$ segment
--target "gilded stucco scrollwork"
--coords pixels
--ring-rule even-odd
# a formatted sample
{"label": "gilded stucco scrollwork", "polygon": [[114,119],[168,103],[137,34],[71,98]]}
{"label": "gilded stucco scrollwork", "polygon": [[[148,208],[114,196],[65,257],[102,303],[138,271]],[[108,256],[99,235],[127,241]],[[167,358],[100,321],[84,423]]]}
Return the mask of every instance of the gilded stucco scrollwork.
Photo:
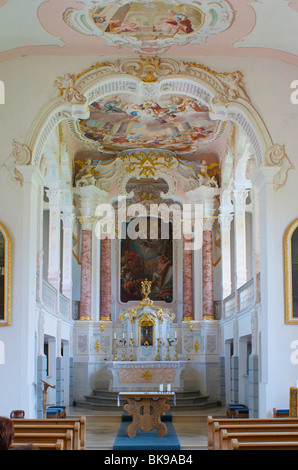
{"label": "gilded stucco scrollwork", "polygon": [[266,164],[269,166],[276,166],[280,167],[280,169],[274,178],[274,187],[276,190],[284,186],[287,180],[289,170],[294,169],[294,166],[289,159],[285,151],[285,147],[286,146],[282,145],[275,144],[268,148],[265,154]]}
{"label": "gilded stucco scrollwork", "polygon": [[13,139],[12,148],[12,152],[6,160],[2,165],[4,167],[8,170],[10,177],[15,181],[21,186],[23,186],[24,180],[23,175],[18,171],[17,166],[28,165],[31,163],[32,154],[30,148],[26,144],[18,142],[16,139]]}

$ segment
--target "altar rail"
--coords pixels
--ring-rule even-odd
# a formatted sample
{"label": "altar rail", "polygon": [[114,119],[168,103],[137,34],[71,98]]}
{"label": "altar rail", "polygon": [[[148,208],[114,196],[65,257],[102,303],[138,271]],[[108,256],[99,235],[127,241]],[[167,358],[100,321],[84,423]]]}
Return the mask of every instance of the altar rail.
{"label": "altar rail", "polygon": [[224,299],[223,304],[223,308],[224,318],[228,318],[235,314],[239,313],[251,307],[260,301],[260,273],[254,278],[253,278],[230,295]]}

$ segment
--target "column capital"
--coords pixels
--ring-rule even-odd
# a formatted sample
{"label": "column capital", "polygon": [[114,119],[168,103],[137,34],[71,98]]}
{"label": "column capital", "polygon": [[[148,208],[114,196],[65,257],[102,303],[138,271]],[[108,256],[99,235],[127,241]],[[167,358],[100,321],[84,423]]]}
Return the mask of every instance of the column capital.
{"label": "column capital", "polygon": [[75,218],[75,215],[72,213],[61,213],[60,215],[61,219],[63,222],[63,228],[72,228],[73,223]]}
{"label": "column capital", "polygon": [[46,194],[49,200],[49,203],[50,207],[56,206],[60,206],[60,200],[62,192],[60,189],[47,189],[46,192]]}
{"label": "column capital", "polygon": [[93,216],[87,215],[83,215],[85,216],[79,216],[78,219],[80,222],[82,226],[82,230],[92,230],[94,224],[96,220]]}
{"label": "column capital", "polygon": [[233,214],[231,213],[223,213],[219,214],[219,220],[222,232],[229,232],[230,230],[231,223],[233,219]]}
{"label": "column capital", "polygon": [[233,191],[233,195],[235,211],[240,210],[244,210],[247,197],[249,193],[249,190],[247,189],[234,189]]}
{"label": "column capital", "polygon": [[216,219],[216,217],[210,216],[204,216],[203,221],[203,231],[212,231],[213,229],[214,222]]}

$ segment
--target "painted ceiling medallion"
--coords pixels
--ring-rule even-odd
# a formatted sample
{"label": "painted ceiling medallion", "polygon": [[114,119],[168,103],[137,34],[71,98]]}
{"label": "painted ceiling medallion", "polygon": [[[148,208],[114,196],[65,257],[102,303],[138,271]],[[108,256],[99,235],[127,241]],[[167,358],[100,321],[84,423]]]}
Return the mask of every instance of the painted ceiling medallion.
{"label": "painted ceiling medallion", "polygon": [[92,1],[84,0],[85,8],[79,11],[72,7],[65,10],[63,14],[64,21],[73,29],[84,34],[104,38],[110,46],[130,47],[136,52],[149,54],[162,53],[172,46],[181,46],[189,44],[199,44],[205,42],[209,36],[222,32],[229,28],[233,19],[233,12],[230,6],[226,1],[202,0],[186,0],[182,2],[178,0],[117,0],[113,2],[109,0]]}
{"label": "painted ceiling medallion", "polygon": [[209,109],[197,100],[181,95],[164,95],[157,102],[150,100],[136,102],[136,96],[125,94],[118,94],[97,100],[90,105],[90,118],[72,123],[71,130],[77,138],[92,143],[98,148],[107,153],[114,153],[129,148],[133,149],[140,148],[153,148],[166,149],[178,153],[191,152],[222,136],[226,125],[220,121],[210,120]]}

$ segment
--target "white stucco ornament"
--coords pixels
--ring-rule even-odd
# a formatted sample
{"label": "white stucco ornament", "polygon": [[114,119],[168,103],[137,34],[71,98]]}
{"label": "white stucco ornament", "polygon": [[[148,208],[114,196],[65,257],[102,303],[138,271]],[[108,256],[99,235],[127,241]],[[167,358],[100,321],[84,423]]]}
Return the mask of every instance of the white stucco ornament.
{"label": "white stucco ornament", "polygon": [[182,46],[188,44],[200,44],[205,42],[209,36],[221,33],[231,26],[234,16],[233,10],[226,1],[203,0],[199,1],[191,0],[180,1],[176,0],[119,0],[112,3],[108,0],[95,1],[84,0],[85,8],[78,10],[73,7],[67,8],[63,14],[63,19],[70,28],[80,33],[105,39],[110,46],[129,47],[136,52],[148,54],[164,53],[170,46]]}

